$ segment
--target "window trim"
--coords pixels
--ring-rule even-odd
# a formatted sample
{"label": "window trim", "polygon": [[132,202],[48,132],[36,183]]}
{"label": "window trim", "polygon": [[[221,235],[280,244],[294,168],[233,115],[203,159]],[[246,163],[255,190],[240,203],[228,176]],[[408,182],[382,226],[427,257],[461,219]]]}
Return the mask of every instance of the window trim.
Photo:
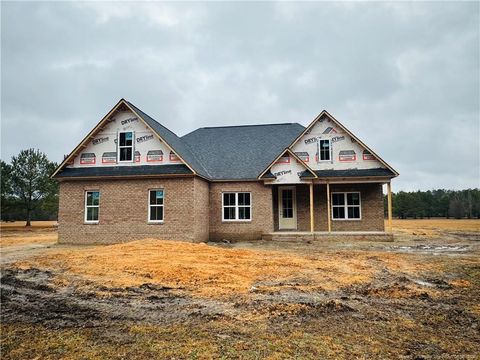
{"label": "window trim", "polygon": [[[252,193],[249,191],[222,191],[221,194],[222,203],[221,210],[221,218],[222,222],[251,222],[253,218],[253,200]],[[224,216],[224,207],[225,209],[224,200],[224,194],[235,194],[235,206],[229,205],[227,206],[230,207],[234,207],[235,209],[235,219],[225,219]],[[238,205],[238,194],[240,193],[248,193],[250,196],[250,205],[248,206],[242,205]],[[239,219],[239,208],[241,207],[245,207],[243,208],[249,207],[250,209],[250,218],[248,219]]]}
{"label": "window trim", "polygon": [[[118,152],[117,159],[118,163],[131,163],[135,162],[135,152],[134,147],[135,133],[132,129],[132,131],[119,131],[118,134],[117,140],[118,148]],[[131,133],[132,135],[132,145],[130,146],[121,146],[120,143],[120,137],[122,133]],[[132,159],[130,160],[120,160],[121,148],[131,148],[132,152]]]}
{"label": "window trim", "polygon": [[[96,189],[91,189],[93,190],[84,190],[84,223],[87,224],[97,224],[99,223],[100,213],[100,199],[101,197],[100,190]],[[99,204],[97,205],[87,205],[87,195],[88,193],[92,193],[94,192],[98,192],[99,194]],[[88,220],[87,218],[88,208],[94,208],[94,207],[98,208],[98,219],[96,220]]]}
{"label": "window trim", "polygon": [[[164,223],[165,215],[165,189],[163,188],[151,188],[153,189],[148,189],[147,194],[147,213],[148,211],[147,218],[147,223],[150,224],[160,224]],[[153,191],[161,191],[159,190],[163,191],[163,204],[161,205],[154,204],[150,204],[150,192]],[[164,208],[163,209],[162,214],[162,220],[152,220],[150,219],[151,211],[151,206],[160,207]]]}
{"label": "window trim", "polygon": [[[318,146],[318,161],[321,162],[331,162],[332,160],[332,152],[331,139],[319,139]],[[320,145],[322,141],[328,141],[329,146],[328,147],[329,151],[328,149],[329,158],[328,160],[324,159],[322,161],[321,156],[321,145]]]}
{"label": "window trim", "polygon": [[[338,191],[336,192],[332,192],[330,196],[331,196],[330,203],[331,201],[331,210],[330,208],[331,215],[330,215],[332,220],[335,221],[358,221],[362,220],[362,207],[361,192],[359,191],[348,191],[344,192]],[[358,194],[359,198],[359,205],[352,205],[348,205],[347,200],[347,194],[352,194],[354,193]],[[334,218],[333,213],[333,208],[335,207],[343,207],[345,212],[345,217],[343,218]],[[349,218],[348,215],[348,206],[353,207],[358,207],[359,209],[359,217],[357,218]],[[336,194],[343,194],[344,196],[344,205],[334,205],[333,202],[333,195]]]}

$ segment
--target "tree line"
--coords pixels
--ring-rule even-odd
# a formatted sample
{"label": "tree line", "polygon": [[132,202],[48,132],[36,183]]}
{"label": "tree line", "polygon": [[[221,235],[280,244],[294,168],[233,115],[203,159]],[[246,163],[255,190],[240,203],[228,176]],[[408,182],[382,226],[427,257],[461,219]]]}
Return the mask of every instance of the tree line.
{"label": "tree line", "polygon": [[44,153],[38,150],[32,149],[22,150],[17,156],[13,156],[9,164],[1,160],[1,221],[26,220],[26,226],[30,226],[31,220],[56,220],[58,213],[58,185],[56,181],[49,178],[57,166],[56,162],[51,162]]}
{"label": "tree line", "polygon": [[[401,219],[410,218],[426,218],[437,217],[454,218],[458,219],[463,218],[480,218],[480,189],[455,190],[449,190],[441,189],[424,191],[406,192],[402,191],[392,194],[392,208],[393,216]],[[385,205],[384,208],[387,209],[387,199],[385,195],[384,200]]]}

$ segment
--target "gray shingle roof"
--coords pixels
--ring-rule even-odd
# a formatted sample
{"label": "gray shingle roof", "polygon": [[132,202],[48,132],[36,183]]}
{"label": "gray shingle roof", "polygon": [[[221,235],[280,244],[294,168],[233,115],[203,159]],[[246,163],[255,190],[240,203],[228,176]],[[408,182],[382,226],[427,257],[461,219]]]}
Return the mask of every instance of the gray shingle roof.
{"label": "gray shingle roof", "polygon": [[176,164],[174,165],[165,165],[153,166],[149,165],[127,166],[118,166],[108,167],[104,166],[100,167],[65,168],[54,177],[59,178],[95,177],[123,176],[165,175],[177,175],[192,174],[192,171],[186,166],[182,164]]}
{"label": "gray shingle roof", "polygon": [[[395,174],[388,169],[384,168],[374,168],[372,169],[360,169],[338,170],[318,170],[314,171],[316,175],[320,178],[325,177],[373,177],[377,176],[390,177]],[[301,176],[302,178],[304,177],[311,176],[306,170]]]}
{"label": "gray shingle roof", "polygon": [[180,138],[195,152],[198,159],[204,166],[212,179],[217,180],[237,180],[256,179],[260,174],[284,149],[288,147],[297,136],[304,130],[303,126],[297,123],[286,123],[282,124],[255,125],[200,128]]}

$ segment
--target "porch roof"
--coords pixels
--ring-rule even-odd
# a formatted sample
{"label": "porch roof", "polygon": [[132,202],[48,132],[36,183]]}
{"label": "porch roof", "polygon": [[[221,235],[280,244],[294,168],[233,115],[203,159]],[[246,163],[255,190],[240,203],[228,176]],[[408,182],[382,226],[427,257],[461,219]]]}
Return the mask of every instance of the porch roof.
{"label": "porch roof", "polygon": [[[372,169],[359,169],[337,170],[316,170],[314,171],[318,178],[341,177],[345,178],[348,177],[394,177],[395,175],[390,169],[382,168],[374,168]],[[305,171],[299,176],[302,178],[310,178],[311,176],[310,172]]]}

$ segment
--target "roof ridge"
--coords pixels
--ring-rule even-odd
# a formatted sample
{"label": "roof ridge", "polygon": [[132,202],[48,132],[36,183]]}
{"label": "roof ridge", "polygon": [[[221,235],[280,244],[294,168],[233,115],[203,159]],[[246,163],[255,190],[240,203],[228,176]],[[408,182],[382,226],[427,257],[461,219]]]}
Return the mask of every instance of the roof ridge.
{"label": "roof ridge", "polygon": [[201,129],[223,128],[243,127],[249,127],[268,126],[287,125],[292,125],[297,124],[302,126],[301,124],[293,122],[286,122],[284,123],[277,123],[257,124],[252,124],[234,125],[214,126],[202,127],[198,128],[195,130],[194,131]]}

